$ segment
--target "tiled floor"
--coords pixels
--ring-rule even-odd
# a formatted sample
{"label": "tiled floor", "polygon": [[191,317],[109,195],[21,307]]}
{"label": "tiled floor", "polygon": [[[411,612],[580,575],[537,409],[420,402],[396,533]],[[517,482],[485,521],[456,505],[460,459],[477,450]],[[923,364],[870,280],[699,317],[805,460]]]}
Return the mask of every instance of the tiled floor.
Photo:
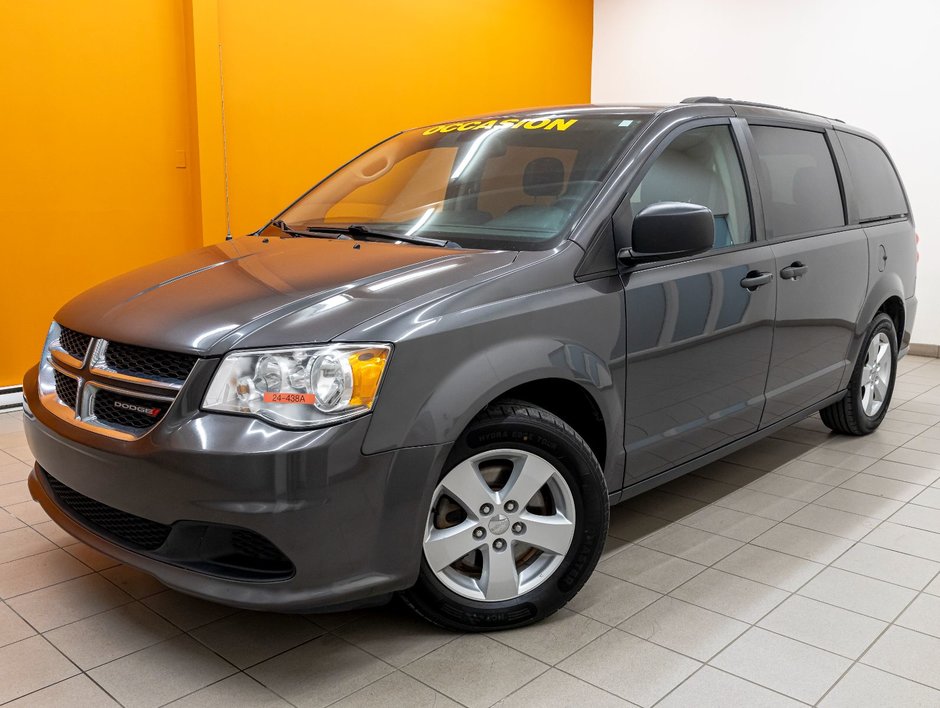
{"label": "tiled floor", "polygon": [[893,409],[878,432],[863,439],[831,436],[815,416],[724,460],[614,508],[608,545],[597,572],[570,606],[539,626],[492,635],[459,636],[432,628],[398,607],[310,617],[246,613],[185,597],[79,544],[52,524],[30,499],[24,481],[31,460],[20,429],[20,413],[0,414],[0,701],[19,706],[175,705],[426,706],[436,705],[639,706],[940,706],[940,360],[909,357],[902,362]]}

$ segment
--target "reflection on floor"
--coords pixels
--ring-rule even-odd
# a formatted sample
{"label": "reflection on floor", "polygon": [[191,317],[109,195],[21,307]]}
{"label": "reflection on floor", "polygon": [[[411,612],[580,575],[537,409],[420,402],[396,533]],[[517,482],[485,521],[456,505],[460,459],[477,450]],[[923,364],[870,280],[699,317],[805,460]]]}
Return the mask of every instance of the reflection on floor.
{"label": "reflection on floor", "polygon": [[432,628],[397,606],[335,615],[291,616],[242,612],[188,598],[87,548],[59,530],[29,498],[24,480],[32,461],[22,435],[20,413],[0,414],[0,703],[18,698],[12,705],[210,705],[396,706],[493,705],[783,706],[819,703],[824,706],[940,705],[940,399],[940,360],[909,357],[902,362],[894,406],[880,430],[866,439],[832,436],[815,416],[732,456],[615,508],[606,549],[597,573],[570,606],[539,626],[491,635],[459,636]]}

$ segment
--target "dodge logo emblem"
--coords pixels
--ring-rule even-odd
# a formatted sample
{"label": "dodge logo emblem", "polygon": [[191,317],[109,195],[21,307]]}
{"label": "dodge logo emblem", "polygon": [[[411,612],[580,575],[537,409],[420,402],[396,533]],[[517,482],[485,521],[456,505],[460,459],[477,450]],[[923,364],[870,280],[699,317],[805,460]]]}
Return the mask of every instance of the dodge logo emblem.
{"label": "dodge logo emblem", "polygon": [[161,409],[157,408],[153,408],[146,406],[129,403],[124,401],[117,400],[113,402],[113,406],[116,408],[146,415],[150,417],[155,417],[160,414]]}

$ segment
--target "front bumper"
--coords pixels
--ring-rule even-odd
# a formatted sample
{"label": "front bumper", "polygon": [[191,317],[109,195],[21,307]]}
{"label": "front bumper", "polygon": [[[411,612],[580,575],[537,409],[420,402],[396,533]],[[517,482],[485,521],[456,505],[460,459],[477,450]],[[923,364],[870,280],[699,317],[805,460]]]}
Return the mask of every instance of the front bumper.
{"label": "front bumper", "polygon": [[[74,426],[50,413],[39,403],[35,369],[28,373],[24,387],[26,436],[38,464],[29,481],[30,490],[52,519],[74,536],[102,552],[158,578],[164,584],[187,593],[241,607],[287,611],[329,609],[373,602],[413,584],[419,572],[425,513],[447,451],[447,445],[408,448],[364,456],[361,451],[369,416],[326,428],[302,432],[278,429],[256,419],[191,411],[188,415],[169,417],[139,441],[120,441]],[[60,499],[44,471],[71,490],[108,507],[167,526],[244,528],[267,539],[290,560],[293,572],[277,579],[247,579],[216,571],[195,569],[191,558],[174,557],[172,543],[149,553],[104,532]]]}

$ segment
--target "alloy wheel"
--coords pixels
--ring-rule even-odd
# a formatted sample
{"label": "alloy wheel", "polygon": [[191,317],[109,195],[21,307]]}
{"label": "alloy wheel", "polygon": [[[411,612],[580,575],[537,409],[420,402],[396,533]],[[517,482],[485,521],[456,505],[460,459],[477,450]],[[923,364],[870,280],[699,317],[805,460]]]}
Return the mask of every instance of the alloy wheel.
{"label": "alloy wheel", "polygon": [[863,410],[867,416],[872,417],[876,416],[884,404],[891,378],[893,364],[891,353],[891,346],[887,336],[884,332],[878,332],[870,341],[862,369],[860,381],[860,396]]}

